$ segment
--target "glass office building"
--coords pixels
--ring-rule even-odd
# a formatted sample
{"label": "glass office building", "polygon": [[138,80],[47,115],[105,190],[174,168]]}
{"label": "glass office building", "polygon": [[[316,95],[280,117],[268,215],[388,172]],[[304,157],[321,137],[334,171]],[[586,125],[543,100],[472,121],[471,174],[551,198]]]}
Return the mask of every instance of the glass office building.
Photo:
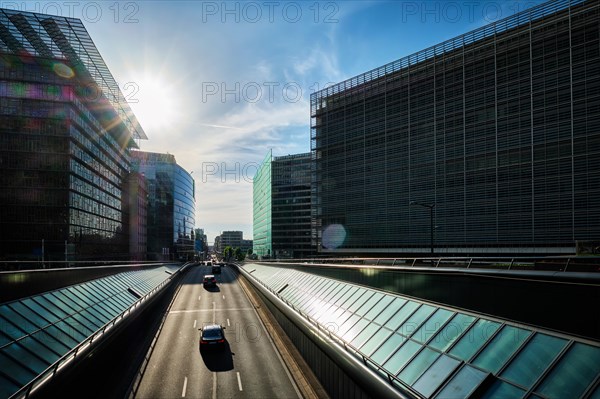
{"label": "glass office building", "polygon": [[139,151],[131,151],[132,169],[144,175],[147,182],[148,197],[147,216],[147,245],[150,258],[166,258],[181,257],[186,258],[194,255],[193,231],[195,226],[195,182],[190,173],[177,164],[174,155]]}
{"label": "glass office building", "polygon": [[96,258],[128,258],[128,233],[125,225],[128,217],[123,210],[122,193],[130,168],[128,156],[129,148],[137,146],[134,140],[147,138],[124,98],[118,86],[80,20],[12,10],[0,9],[0,204],[0,259],[33,259],[54,260]]}
{"label": "glass office building", "polygon": [[271,222],[272,216],[272,199],[271,195],[272,189],[272,152],[270,149],[256,173],[253,180],[253,251],[257,256],[262,257],[271,256],[272,252],[272,226]]}
{"label": "glass office building", "polygon": [[[311,149],[315,158],[316,228],[321,253],[422,253],[430,251],[430,225],[433,225],[435,252],[444,254],[511,253],[573,253],[578,242],[600,241],[600,5],[599,1],[559,0],[548,2],[411,55],[322,90],[311,95]],[[334,231],[335,240],[323,239],[329,229]],[[416,203],[434,208],[431,214],[424,206],[410,206]]]}
{"label": "glass office building", "polygon": [[305,258],[315,254],[311,239],[311,188],[312,168],[311,153],[274,157],[270,150],[254,178],[254,252],[259,256],[271,255],[278,258]]}
{"label": "glass office building", "polygon": [[312,170],[311,153],[305,153],[276,157],[272,160],[272,243],[275,256],[282,258],[305,258],[315,254],[311,242],[311,184]]}

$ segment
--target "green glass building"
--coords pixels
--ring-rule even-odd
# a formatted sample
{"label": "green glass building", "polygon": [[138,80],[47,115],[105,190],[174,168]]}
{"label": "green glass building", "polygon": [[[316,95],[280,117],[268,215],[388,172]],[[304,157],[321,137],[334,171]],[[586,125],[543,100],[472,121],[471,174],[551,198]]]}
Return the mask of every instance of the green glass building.
{"label": "green glass building", "polygon": [[315,246],[311,234],[311,205],[312,201],[311,182],[313,165],[311,153],[296,154],[277,157],[273,157],[270,150],[254,179],[254,252],[259,256],[270,256],[278,258],[306,258],[315,255]]}
{"label": "green glass building", "polygon": [[271,194],[272,188],[272,152],[270,149],[256,173],[253,180],[253,252],[260,257],[271,256],[272,252],[272,225],[271,221],[272,215],[272,198]]}

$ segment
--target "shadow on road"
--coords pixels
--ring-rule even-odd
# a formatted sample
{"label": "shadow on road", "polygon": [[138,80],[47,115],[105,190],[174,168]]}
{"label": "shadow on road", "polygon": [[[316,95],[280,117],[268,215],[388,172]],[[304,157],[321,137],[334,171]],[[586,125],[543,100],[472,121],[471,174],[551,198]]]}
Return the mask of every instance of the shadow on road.
{"label": "shadow on road", "polygon": [[220,350],[199,350],[201,356],[207,368],[211,371],[216,372],[220,372],[232,370],[234,368],[233,363],[233,357],[234,353],[231,351],[229,343],[226,341],[224,347]]}
{"label": "shadow on road", "polygon": [[213,292],[219,292],[221,291],[219,287],[217,286],[204,286],[204,288],[206,291]]}

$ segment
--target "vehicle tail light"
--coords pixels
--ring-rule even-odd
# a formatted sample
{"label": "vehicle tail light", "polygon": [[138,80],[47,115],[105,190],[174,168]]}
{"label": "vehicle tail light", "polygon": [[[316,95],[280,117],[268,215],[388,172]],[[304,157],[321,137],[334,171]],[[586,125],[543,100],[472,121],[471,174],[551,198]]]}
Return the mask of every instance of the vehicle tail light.
{"label": "vehicle tail light", "polygon": [[201,340],[200,343],[202,344],[206,344],[209,342],[205,340]]}
{"label": "vehicle tail light", "polygon": [[218,340],[219,343],[223,343],[226,341],[223,339]]}

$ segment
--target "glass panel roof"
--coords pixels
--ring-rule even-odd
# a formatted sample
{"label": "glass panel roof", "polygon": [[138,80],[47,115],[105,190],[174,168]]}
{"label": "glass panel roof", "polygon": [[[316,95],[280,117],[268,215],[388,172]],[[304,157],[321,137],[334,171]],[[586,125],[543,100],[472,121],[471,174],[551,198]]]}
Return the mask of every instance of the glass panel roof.
{"label": "glass panel roof", "polygon": [[569,396],[576,397],[582,394],[598,375],[597,370],[600,360],[600,348],[585,344],[579,343],[574,343],[549,374],[545,378],[539,387],[535,391],[547,396],[560,398]]}
{"label": "glass panel roof", "polygon": [[470,396],[485,379],[490,374],[465,364],[454,376],[435,397],[437,399],[456,399],[469,398]]}
{"label": "glass panel roof", "polygon": [[294,304],[298,310],[326,328],[326,323],[335,323],[337,329],[328,329],[353,353],[371,360],[368,365],[380,364],[384,378],[394,384],[417,392],[427,398],[468,398],[476,391],[485,397],[521,397],[538,395],[550,398],[581,398],[600,377],[600,344],[580,341],[577,337],[559,336],[552,332],[525,328],[495,318],[366,287],[289,268],[255,264],[242,266],[247,270],[256,269],[250,276],[268,284],[268,277],[277,273],[282,285],[289,284],[280,296],[299,298]]}
{"label": "glass panel roof", "polygon": [[544,334],[538,333],[531,339],[509,365],[500,375],[510,381],[525,387],[530,388],[564,347],[567,343],[566,340]]}
{"label": "glass panel roof", "polygon": [[138,300],[126,290],[131,288],[144,295],[170,278],[173,272],[179,269],[179,264],[121,273],[89,282],[6,303],[0,304],[0,397],[9,397],[57,361],[71,350],[101,329],[104,325]]}

